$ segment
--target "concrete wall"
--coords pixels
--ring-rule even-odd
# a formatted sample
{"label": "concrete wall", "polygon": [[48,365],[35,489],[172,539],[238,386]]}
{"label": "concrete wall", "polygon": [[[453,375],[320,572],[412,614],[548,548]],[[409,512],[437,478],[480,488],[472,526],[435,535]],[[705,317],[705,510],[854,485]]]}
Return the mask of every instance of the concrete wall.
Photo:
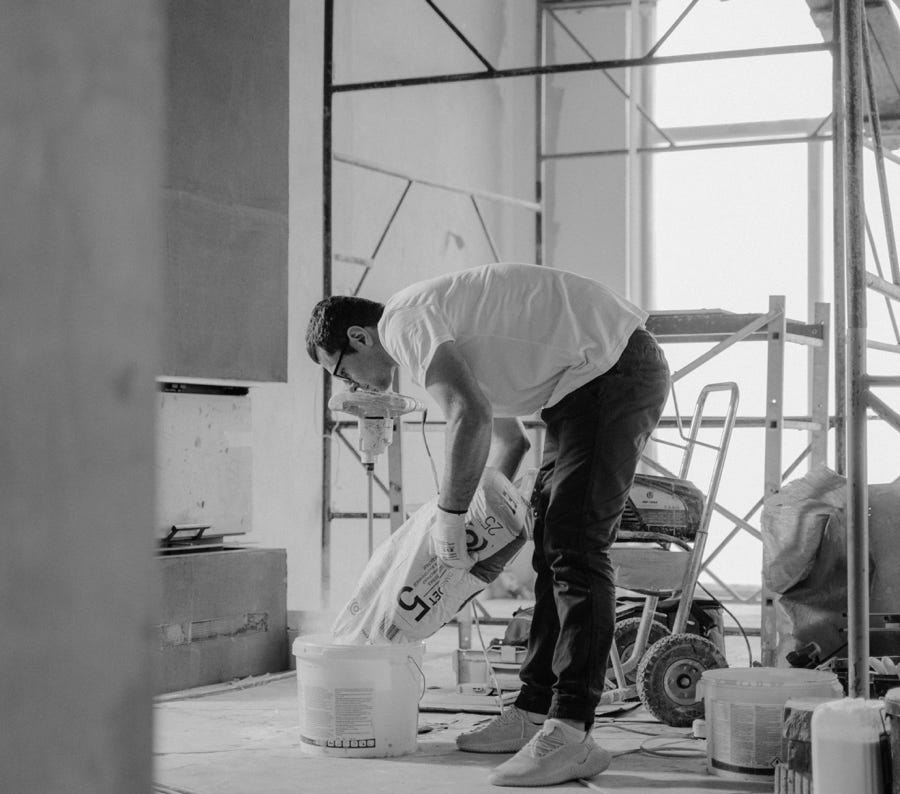
{"label": "concrete wall", "polygon": [[165,186],[167,271],[166,288],[167,333],[162,375],[273,380],[286,379],[288,152],[288,0],[170,0],[165,4],[167,31],[167,164]]}
{"label": "concrete wall", "polygon": [[[533,199],[533,79],[519,78],[337,94],[334,103],[334,151],[439,183]],[[382,5],[356,1],[336,4],[335,80],[347,82],[481,70],[482,65],[425,4],[397,3]],[[360,294],[380,300],[411,281],[489,261],[494,257],[468,196],[414,184],[378,254],[375,267]],[[370,257],[405,185],[404,180],[367,171],[338,162],[334,170],[334,252]],[[534,11],[531,3],[498,2],[457,6],[450,16],[493,65],[503,68],[532,63]],[[534,216],[526,210],[504,209],[503,205],[484,200],[479,203],[502,260],[534,261]],[[335,292],[352,290],[359,275],[358,266],[335,264]]]}
{"label": "concrete wall", "polygon": [[165,537],[173,525],[206,524],[210,526],[209,534],[249,532],[252,527],[252,483],[253,449],[251,403],[248,395],[172,393],[160,392],[157,396],[157,448],[156,465],[157,483],[155,525],[157,537]]}
{"label": "concrete wall", "polygon": [[[649,297],[646,274],[650,269],[650,250],[643,245],[649,210],[643,196],[653,160],[627,152],[647,139],[647,124],[629,104],[626,93],[640,106],[650,109],[650,70],[617,70],[554,75],[546,80],[544,153],[548,155],[614,150],[620,153],[547,160],[544,174],[545,196],[546,262],[602,281],[639,304]],[[643,2],[634,20],[630,2],[556,11],[557,22],[547,21],[547,58],[550,63],[583,62],[588,56],[597,61],[634,57],[629,49],[630,36],[635,40],[633,52],[643,54],[650,48],[655,4]]]}
{"label": "concrete wall", "polygon": [[85,0],[60,4],[24,1],[5,4],[0,47],[3,158],[0,197],[0,368],[4,384],[0,392],[0,525],[4,529],[0,562],[0,689],[2,789],[13,792],[103,792],[151,790],[151,641],[158,591],[151,572],[154,495],[154,378],[160,363],[162,318],[162,235],[160,191],[162,168],[162,27],[158,3]]}
{"label": "concrete wall", "polygon": [[163,556],[156,561],[165,597],[159,617],[158,642],[155,655],[157,692],[171,692],[284,670],[288,662],[288,643],[286,613],[286,555],[284,549],[241,549]]}
{"label": "concrete wall", "polygon": [[304,338],[306,321],[315,302],[320,296],[321,272],[321,197],[322,193],[321,120],[322,4],[293,1],[290,10],[289,116],[290,138],[289,160],[288,327],[288,378],[286,384],[265,384],[251,389],[253,418],[252,433],[254,459],[252,478],[254,539],[265,546],[287,548],[288,609],[319,609],[321,484],[321,394],[315,369],[306,356]]}

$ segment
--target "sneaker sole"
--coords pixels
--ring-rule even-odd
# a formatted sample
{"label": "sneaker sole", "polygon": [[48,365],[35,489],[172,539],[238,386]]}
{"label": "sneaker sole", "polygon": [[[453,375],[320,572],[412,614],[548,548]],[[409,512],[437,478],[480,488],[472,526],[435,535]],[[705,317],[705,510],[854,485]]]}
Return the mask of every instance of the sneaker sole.
{"label": "sneaker sole", "polygon": [[512,740],[508,740],[491,744],[483,744],[466,746],[457,742],[457,748],[462,751],[467,752],[491,754],[502,753],[515,753],[527,745],[531,737]]}
{"label": "sneaker sole", "polygon": [[494,773],[489,776],[489,782],[496,786],[543,787],[581,779],[589,779],[603,772],[611,765],[611,754],[601,747],[593,747],[588,754],[584,762],[577,764],[571,764],[565,769],[560,769],[551,774],[540,776],[532,775],[507,775]]}

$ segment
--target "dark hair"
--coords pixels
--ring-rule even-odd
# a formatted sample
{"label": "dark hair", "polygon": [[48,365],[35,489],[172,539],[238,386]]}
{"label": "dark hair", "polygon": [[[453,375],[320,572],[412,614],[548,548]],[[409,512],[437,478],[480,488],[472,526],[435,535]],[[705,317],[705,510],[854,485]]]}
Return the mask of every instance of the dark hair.
{"label": "dark hair", "polygon": [[317,303],[312,312],[306,331],[306,345],[308,354],[314,362],[318,363],[317,347],[330,354],[336,353],[345,343],[348,328],[354,325],[365,327],[375,327],[383,314],[384,304],[358,297],[338,295],[326,298]]}

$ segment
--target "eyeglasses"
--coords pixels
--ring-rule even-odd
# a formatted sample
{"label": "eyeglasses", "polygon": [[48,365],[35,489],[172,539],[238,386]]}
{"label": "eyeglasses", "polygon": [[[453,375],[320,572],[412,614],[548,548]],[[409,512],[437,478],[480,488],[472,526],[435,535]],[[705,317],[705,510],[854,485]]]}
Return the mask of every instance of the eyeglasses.
{"label": "eyeglasses", "polygon": [[345,340],[335,365],[330,374],[334,377],[349,383],[353,383],[352,379],[338,373],[343,359],[349,348],[349,338]]}

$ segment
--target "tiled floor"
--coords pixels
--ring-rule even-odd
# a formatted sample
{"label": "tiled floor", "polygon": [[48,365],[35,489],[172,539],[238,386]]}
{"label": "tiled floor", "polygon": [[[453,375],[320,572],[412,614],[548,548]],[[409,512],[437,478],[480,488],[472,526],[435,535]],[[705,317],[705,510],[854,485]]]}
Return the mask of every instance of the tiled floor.
{"label": "tiled floor", "polygon": [[[368,759],[310,755],[302,751],[298,736],[299,712],[295,674],[285,673],[238,684],[190,691],[160,698],[156,704],[155,791],[164,794],[277,794],[293,792],[478,792],[500,792],[486,781],[488,772],[508,756],[462,753],[455,748],[455,736],[489,717],[469,712],[461,699],[460,711],[454,710],[455,681],[452,662],[458,643],[457,628],[446,627],[428,641],[424,669],[428,689],[420,707],[418,745],[415,752],[401,757]],[[588,790],[634,794],[662,790],[673,794],[755,792],[772,792],[772,780],[763,783],[735,781],[706,773],[705,742],[691,737],[689,729],[674,729],[653,719],[642,707],[630,704],[626,710],[607,710],[598,717],[594,730],[595,739],[614,754],[610,769],[594,779],[553,786],[553,790]],[[727,650],[731,666],[747,666],[747,648],[741,637],[728,637]],[[484,626],[485,639],[502,633],[502,627]],[[491,698],[479,701],[491,708]]]}

